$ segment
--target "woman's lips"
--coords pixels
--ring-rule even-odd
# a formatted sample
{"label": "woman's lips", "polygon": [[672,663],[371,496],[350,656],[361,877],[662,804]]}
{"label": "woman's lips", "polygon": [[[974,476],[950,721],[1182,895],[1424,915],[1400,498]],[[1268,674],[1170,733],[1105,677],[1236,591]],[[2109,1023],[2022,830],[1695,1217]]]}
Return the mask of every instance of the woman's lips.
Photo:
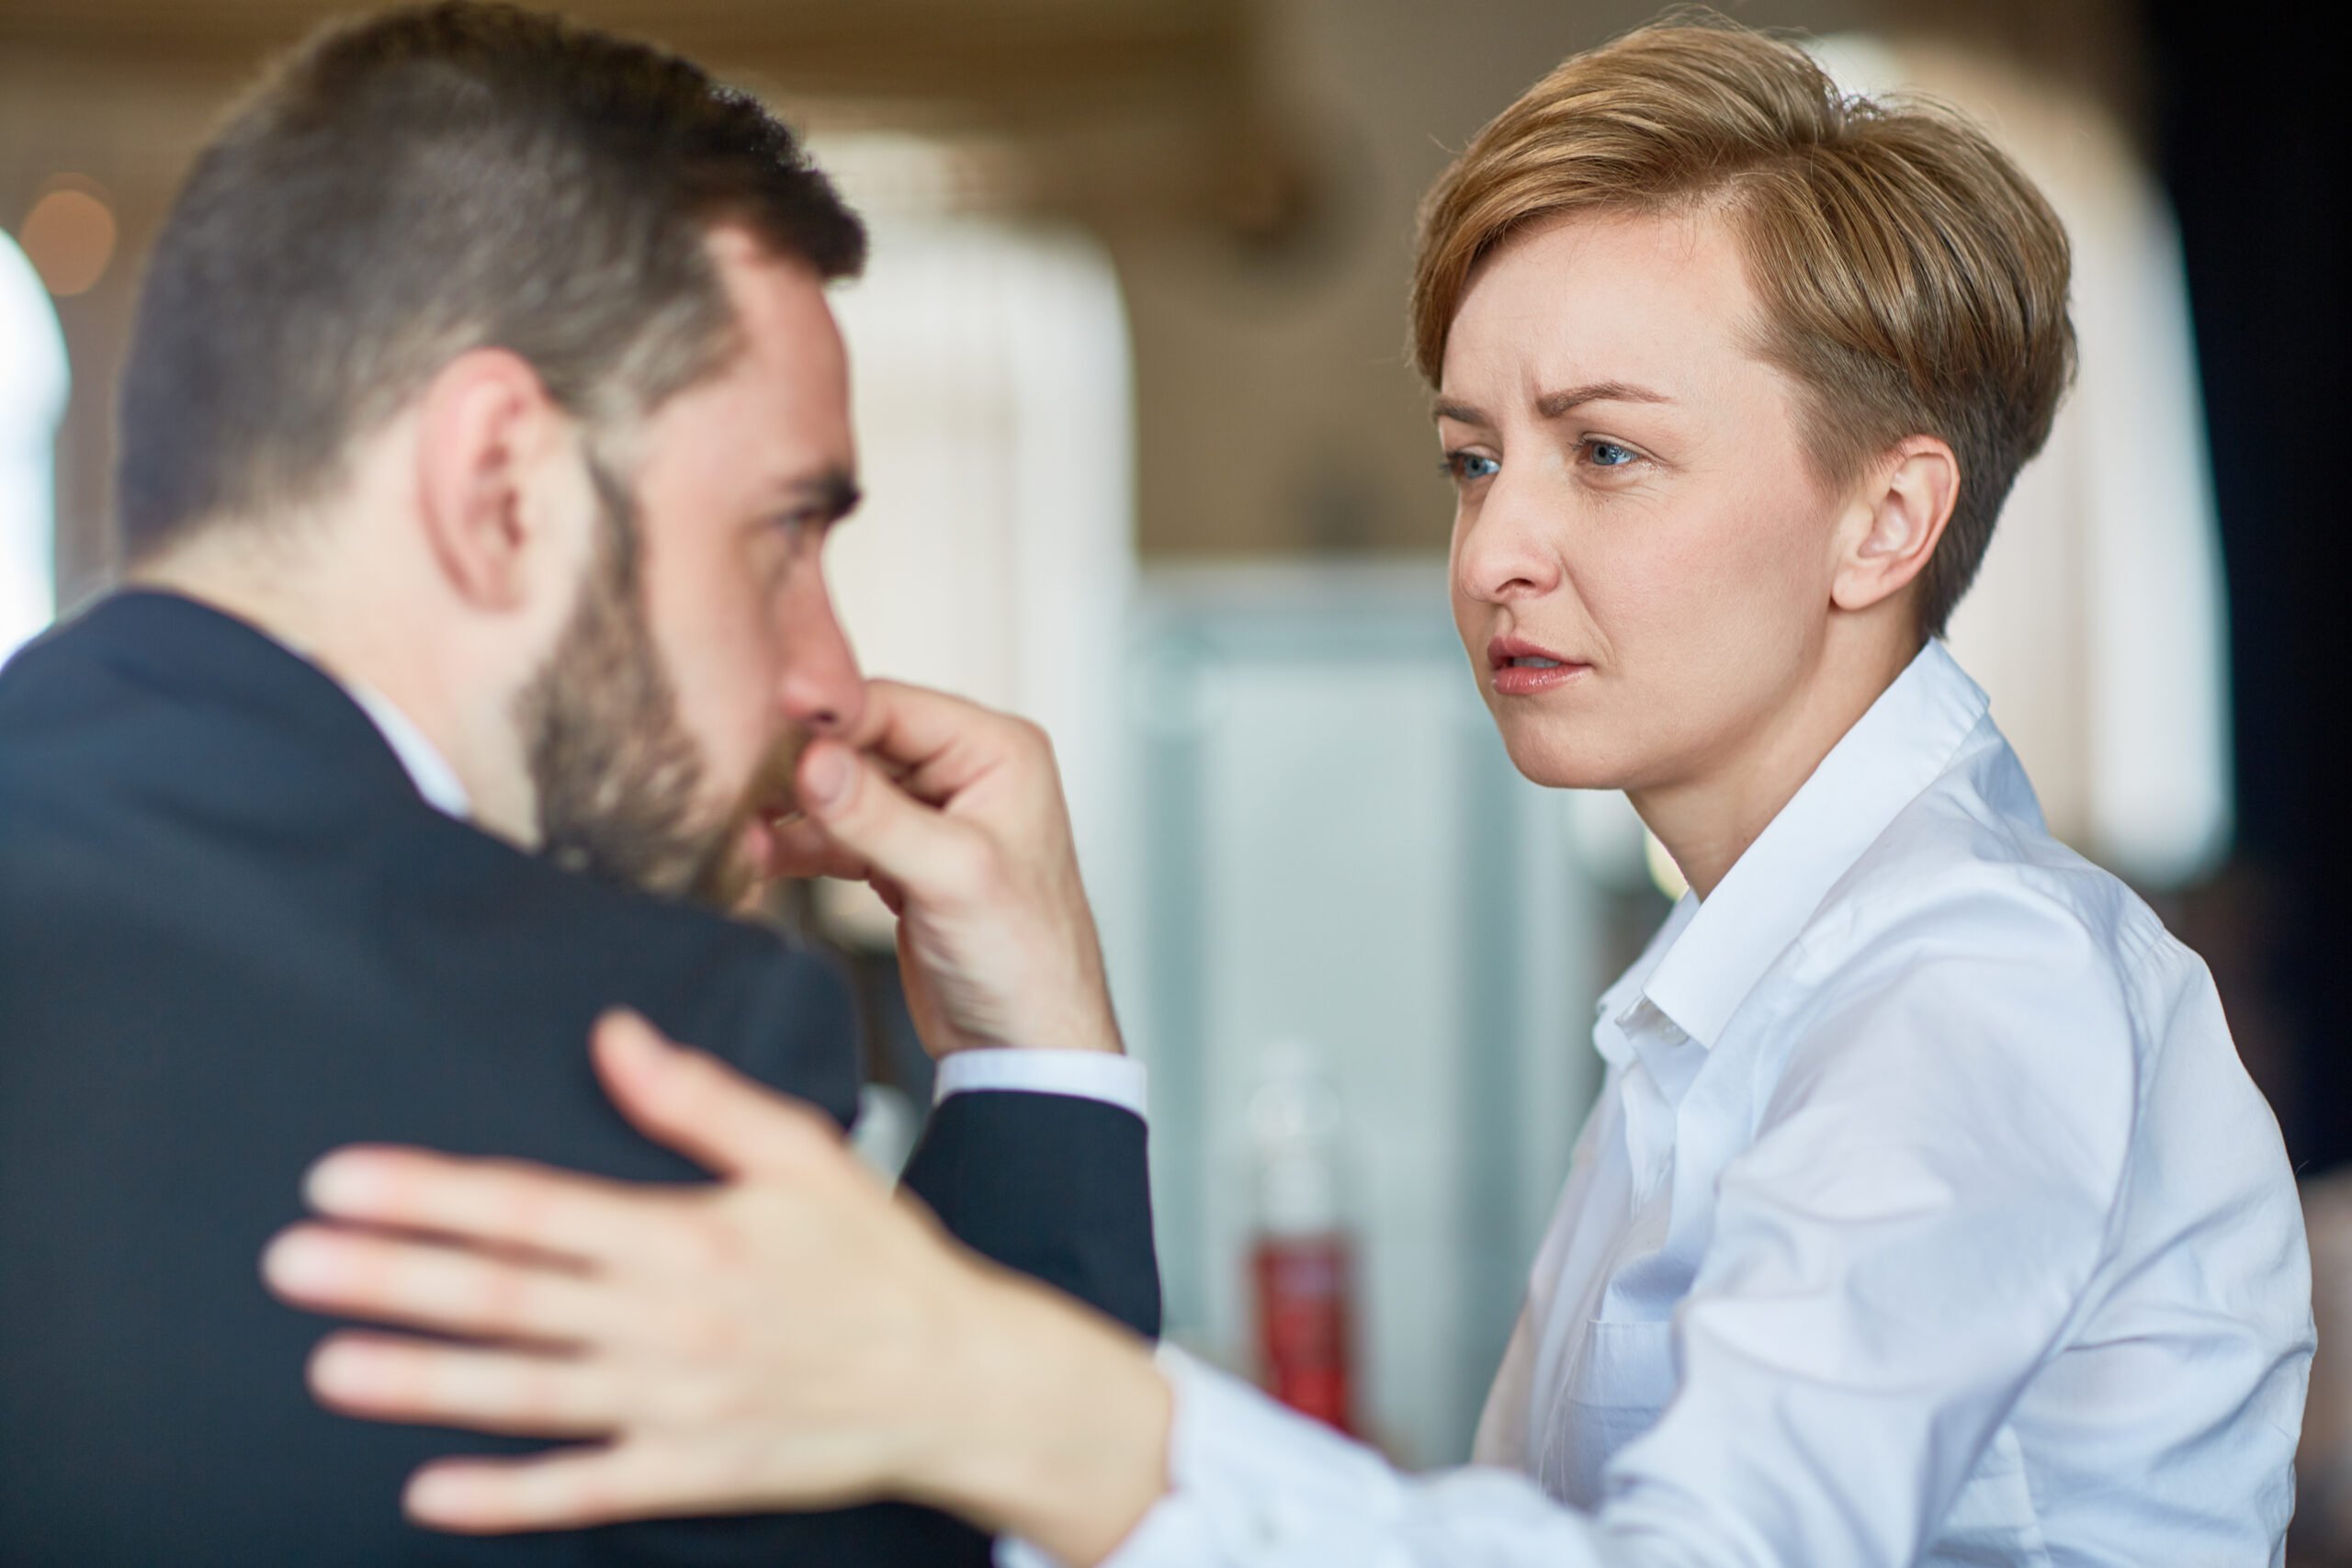
{"label": "woman's lips", "polygon": [[1590,666],[1515,637],[1498,637],[1490,642],[1488,650],[1492,685],[1498,694],[1508,696],[1530,695],[1567,684],[1590,673]]}
{"label": "woman's lips", "polygon": [[1492,685],[1498,694],[1508,696],[1528,695],[1554,689],[1583,678],[1590,673],[1590,666],[1578,663],[1537,664],[1513,663],[1495,669],[1492,673]]}

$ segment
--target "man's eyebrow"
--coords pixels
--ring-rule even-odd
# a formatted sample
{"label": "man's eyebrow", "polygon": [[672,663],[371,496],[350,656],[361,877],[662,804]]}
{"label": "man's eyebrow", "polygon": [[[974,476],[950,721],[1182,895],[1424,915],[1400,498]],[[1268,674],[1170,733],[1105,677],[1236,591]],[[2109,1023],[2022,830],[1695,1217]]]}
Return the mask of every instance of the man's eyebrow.
{"label": "man's eyebrow", "polygon": [[[1583,404],[1602,401],[1667,404],[1674,400],[1664,393],[1632,383],[1612,380],[1589,383],[1540,395],[1534,406],[1541,418],[1555,419]],[[1439,397],[1430,404],[1431,420],[1451,420],[1470,425],[1487,426],[1491,422],[1482,411],[1467,404]]]}
{"label": "man's eyebrow", "polygon": [[847,468],[835,468],[789,482],[785,487],[795,505],[815,512],[827,523],[838,522],[851,513],[862,501],[862,491]]}

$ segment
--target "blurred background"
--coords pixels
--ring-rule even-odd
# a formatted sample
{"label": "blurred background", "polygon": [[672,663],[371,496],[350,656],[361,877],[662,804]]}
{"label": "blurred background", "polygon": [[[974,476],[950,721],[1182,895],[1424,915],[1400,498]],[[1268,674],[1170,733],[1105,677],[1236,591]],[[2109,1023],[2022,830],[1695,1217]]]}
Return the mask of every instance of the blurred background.
{"label": "blurred background", "polygon": [[[1662,918],[1677,879],[1619,799],[1538,792],[1511,773],[1477,703],[1444,607],[1449,498],[1402,337],[1414,206],[1453,148],[1558,59],[1651,17],[1643,0],[582,0],[575,15],[672,44],[782,107],[874,224],[871,273],[842,292],[870,503],[833,547],[838,597],[867,667],[1029,712],[1056,734],[1132,1046],[1152,1066],[1156,1174],[1171,1337],[1353,1427],[1408,1464],[1460,1461],[1596,1079],[1590,1004]],[[2347,421],[2346,295],[2337,264],[2352,141],[2323,122],[2335,69],[2296,28],[2165,0],[1754,0],[1732,15],[1804,30],[1848,87],[1929,91],[1976,111],[2045,186],[2075,236],[2083,375],[2048,452],[2025,476],[1952,640],[2025,758],[2060,835],[2137,886],[2215,970],[2241,1050],[2278,1111],[2307,1190],[2327,1335],[2352,1277],[2352,1208],[2333,1174],[2351,1155],[2352,826],[2324,759],[2352,708],[2339,634],[2348,548],[2335,479]],[[0,0],[0,654],[109,581],[110,406],[144,250],[194,150],[239,84],[334,7],[304,0]],[[929,1078],[889,969],[887,915],[830,886],[789,911],[842,949],[865,998],[877,1160],[918,1121]],[[2305,1442],[2300,1559],[2333,1562],[2352,1525],[2352,1406],[2324,1348]]]}

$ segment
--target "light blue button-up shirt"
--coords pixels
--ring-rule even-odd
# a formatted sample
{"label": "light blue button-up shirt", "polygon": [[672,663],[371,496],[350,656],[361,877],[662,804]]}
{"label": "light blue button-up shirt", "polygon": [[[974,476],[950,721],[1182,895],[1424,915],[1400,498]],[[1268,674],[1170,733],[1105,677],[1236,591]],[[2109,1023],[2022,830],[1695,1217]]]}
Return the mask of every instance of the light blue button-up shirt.
{"label": "light blue button-up shirt", "polygon": [[1418,1481],[1182,1358],[1166,1358],[1179,1396],[1171,1491],[1112,1562],[1119,1568],[1251,1564],[1511,1568],[2024,1564],[2242,1565],[2280,1562],[2312,1337],[2309,1268],[2298,1199],[2274,1118],[2241,1067],[2207,971],[2125,886],[2050,839],[2030,787],[1975,684],[1932,644],[1851,730],[1704,902],[1688,897],[1600,1006],[1594,1042],[1609,1066],[1479,1432],[1479,1468]]}

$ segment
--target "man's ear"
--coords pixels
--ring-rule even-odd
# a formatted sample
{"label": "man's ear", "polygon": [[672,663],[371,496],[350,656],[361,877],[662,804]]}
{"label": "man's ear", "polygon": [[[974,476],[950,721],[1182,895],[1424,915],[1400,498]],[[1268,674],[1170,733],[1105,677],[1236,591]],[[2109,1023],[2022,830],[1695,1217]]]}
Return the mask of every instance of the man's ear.
{"label": "man's ear", "polygon": [[557,435],[561,414],[528,362],[503,349],[476,349],[457,356],[435,374],[420,400],[417,427],[417,488],[422,525],[443,575],[459,597],[483,609],[513,609],[526,597],[530,549],[545,519],[531,492],[531,479]]}
{"label": "man's ear", "polygon": [[1956,456],[1941,438],[1917,434],[1901,440],[1871,470],[1871,486],[1859,499],[1861,514],[1845,536],[1832,586],[1833,604],[1846,611],[1864,611],[1901,592],[1926,569],[1948,525],[1957,499],[1962,474]]}

